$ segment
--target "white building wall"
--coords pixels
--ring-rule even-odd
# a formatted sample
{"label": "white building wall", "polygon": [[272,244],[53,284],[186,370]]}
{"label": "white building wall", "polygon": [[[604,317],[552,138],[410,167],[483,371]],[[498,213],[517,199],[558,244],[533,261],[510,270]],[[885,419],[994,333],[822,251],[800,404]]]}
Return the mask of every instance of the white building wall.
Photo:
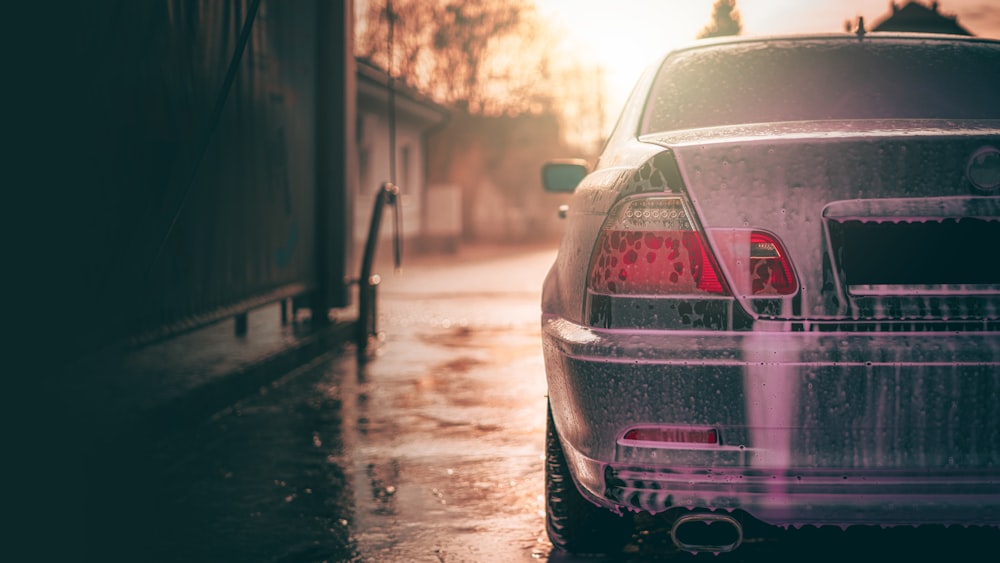
{"label": "white building wall", "polygon": [[[381,185],[390,180],[390,146],[388,117],[384,114],[359,107],[359,133],[358,137],[359,177],[355,201],[355,241],[363,245],[368,233],[375,197]],[[421,205],[425,188],[425,149],[422,129],[412,121],[396,117],[396,183],[401,191],[401,207],[404,239],[413,239],[422,231],[422,212]],[[393,231],[393,210],[387,207],[383,216],[380,239],[391,238]]]}

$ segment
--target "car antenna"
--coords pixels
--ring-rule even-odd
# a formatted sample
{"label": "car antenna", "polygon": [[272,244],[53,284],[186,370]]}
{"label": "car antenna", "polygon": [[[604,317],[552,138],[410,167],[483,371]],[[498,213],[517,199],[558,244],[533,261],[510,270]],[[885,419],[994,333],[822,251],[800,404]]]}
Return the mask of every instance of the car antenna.
{"label": "car antenna", "polygon": [[864,20],[863,16],[859,16],[858,20],[858,24],[856,34],[859,40],[863,40],[867,32],[864,25]]}

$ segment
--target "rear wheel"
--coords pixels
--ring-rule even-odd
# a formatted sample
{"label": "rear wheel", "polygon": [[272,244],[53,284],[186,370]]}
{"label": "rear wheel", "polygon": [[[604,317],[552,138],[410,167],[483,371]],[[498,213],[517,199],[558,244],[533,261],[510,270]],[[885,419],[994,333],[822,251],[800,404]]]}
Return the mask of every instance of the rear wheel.
{"label": "rear wheel", "polygon": [[548,535],[555,548],[578,554],[603,554],[620,553],[632,534],[632,519],[628,516],[620,516],[593,504],[581,495],[573,481],[567,467],[566,459],[555,428],[549,406],[547,422],[545,479],[546,489],[546,526]]}

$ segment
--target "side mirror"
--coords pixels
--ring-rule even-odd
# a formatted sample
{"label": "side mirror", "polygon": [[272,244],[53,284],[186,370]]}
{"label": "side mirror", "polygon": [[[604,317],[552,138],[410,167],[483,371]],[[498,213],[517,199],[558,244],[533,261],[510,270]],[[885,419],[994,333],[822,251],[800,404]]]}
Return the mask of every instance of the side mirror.
{"label": "side mirror", "polygon": [[549,192],[566,193],[571,193],[589,172],[586,161],[579,159],[560,159],[547,162],[542,166],[542,179],[545,190]]}

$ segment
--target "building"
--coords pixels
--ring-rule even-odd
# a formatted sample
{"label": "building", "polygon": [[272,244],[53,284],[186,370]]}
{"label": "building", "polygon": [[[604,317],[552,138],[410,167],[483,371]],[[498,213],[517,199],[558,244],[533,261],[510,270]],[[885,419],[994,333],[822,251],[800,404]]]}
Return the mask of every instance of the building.
{"label": "building", "polygon": [[432,193],[448,196],[446,201],[458,203],[461,240],[494,243],[516,243],[556,241],[563,230],[557,212],[559,205],[568,202],[567,194],[551,194],[544,191],[541,181],[541,167],[546,160],[574,153],[562,145],[559,138],[559,122],[555,115],[482,116],[456,111],[447,125],[430,136],[428,176]]}
{"label": "building", "polygon": [[[393,111],[390,111],[390,85],[388,75],[381,69],[362,59],[357,59],[357,98],[356,139],[358,155],[358,185],[353,197],[355,246],[361,247],[367,237],[375,197],[382,184],[391,180],[390,153],[395,152],[396,168],[396,183],[401,190],[402,232],[404,241],[415,242],[429,233],[450,226],[435,215],[442,206],[436,205],[428,218],[428,195],[426,182],[427,140],[428,134],[445,123],[449,115],[445,108],[399,81],[394,80],[392,85]],[[392,209],[386,208],[381,230],[381,240],[392,237]],[[390,134],[391,127],[395,133],[394,148]],[[454,236],[458,235],[458,225],[452,228]]]}
{"label": "building", "polygon": [[[557,216],[557,207],[568,199],[564,194],[546,194],[541,186],[540,169],[545,160],[568,154],[559,141],[559,124],[555,115],[487,116],[471,115],[461,110],[448,110],[399,81],[394,83],[396,183],[402,191],[403,234],[406,251],[453,252],[461,242],[499,243],[556,240],[562,229]],[[374,199],[381,185],[390,179],[390,141],[389,82],[386,72],[364,60],[357,59],[357,112],[358,186],[353,195],[353,227],[356,249],[363,245],[368,233]],[[380,238],[384,241],[392,236],[391,216],[384,216]]]}
{"label": "building", "polygon": [[928,5],[912,0],[901,7],[895,2],[890,2],[891,13],[873,25],[870,31],[905,32],[915,32],[966,35],[974,35],[957,22],[957,16],[944,14],[939,11],[939,4],[936,0]]}

